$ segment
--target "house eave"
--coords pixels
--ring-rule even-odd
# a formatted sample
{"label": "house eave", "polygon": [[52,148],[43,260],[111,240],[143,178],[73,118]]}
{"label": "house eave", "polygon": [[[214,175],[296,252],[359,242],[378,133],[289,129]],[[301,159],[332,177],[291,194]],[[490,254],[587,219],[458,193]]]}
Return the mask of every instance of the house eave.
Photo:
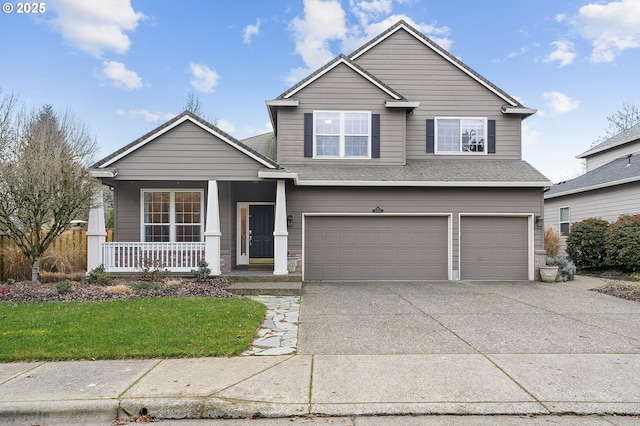
{"label": "house eave", "polygon": [[550,199],[582,193],[611,187],[640,181],[640,176],[633,177],[610,182],[589,186],[552,194],[545,194],[544,199]]}
{"label": "house eave", "polygon": [[95,178],[114,178],[117,176],[118,172],[116,168],[101,168],[99,169],[90,169],[88,170],[91,176]]}
{"label": "house eave", "polygon": [[266,101],[266,105],[270,107],[298,107],[299,105],[299,100],[297,99],[288,98],[286,99],[277,99]]}
{"label": "house eave", "polygon": [[413,111],[414,109],[419,107],[420,103],[421,102],[415,101],[393,100],[386,100],[385,103],[385,107],[388,108],[400,108],[405,109],[408,111]]}
{"label": "house eave", "polygon": [[510,188],[527,187],[533,188],[536,187],[543,188],[549,186],[552,182],[505,182],[497,181],[475,182],[469,182],[463,181],[459,182],[447,181],[352,181],[312,180],[302,180],[298,179],[295,185],[304,186],[362,186],[373,187],[377,186],[382,187],[471,187],[475,188],[490,187],[506,187]]}
{"label": "house eave", "polygon": [[533,115],[537,112],[537,109],[533,109],[524,107],[517,107],[505,106],[501,109],[503,114],[516,115],[521,115],[527,117]]}

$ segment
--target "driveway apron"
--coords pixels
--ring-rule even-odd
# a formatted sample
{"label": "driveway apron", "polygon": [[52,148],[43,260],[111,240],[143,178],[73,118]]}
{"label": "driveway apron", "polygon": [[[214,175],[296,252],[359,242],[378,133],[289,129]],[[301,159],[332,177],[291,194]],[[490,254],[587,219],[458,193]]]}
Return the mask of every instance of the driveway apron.
{"label": "driveway apron", "polygon": [[[418,411],[500,413],[505,406],[532,413],[591,413],[595,412],[640,413],[640,313],[640,304],[585,290],[579,286],[530,282],[311,282],[303,283],[297,353],[313,356],[312,411],[335,415],[356,411],[365,403],[370,411],[379,402],[377,409],[384,413],[406,412],[408,406]],[[594,280],[594,286],[603,284]]]}

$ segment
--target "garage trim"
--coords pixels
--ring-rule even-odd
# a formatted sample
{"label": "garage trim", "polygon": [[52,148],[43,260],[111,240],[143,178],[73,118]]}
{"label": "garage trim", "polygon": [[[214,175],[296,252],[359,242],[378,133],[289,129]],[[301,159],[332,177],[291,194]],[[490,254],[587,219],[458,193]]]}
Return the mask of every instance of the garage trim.
{"label": "garage trim", "polygon": [[305,281],[305,256],[306,244],[305,240],[306,236],[306,221],[307,217],[347,217],[405,217],[409,216],[418,217],[447,217],[447,272],[448,280],[452,280],[452,241],[453,233],[452,229],[453,215],[450,213],[352,213],[354,212],[348,213],[331,212],[329,213],[302,213],[302,280]]}
{"label": "garage trim", "polygon": [[[534,214],[526,213],[459,213],[458,224],[458,255],[459,263],[462,263],[462,244],[460,244],[462,232],[462,217],[467,216],[476,217],[480,216],[485,217],[525,217],[528,219],[527,224],[527,238],[528,280],[534,280]],[[459,264],[459,272],[463,267]],[[459,278],[464,280],[464,276]]]}

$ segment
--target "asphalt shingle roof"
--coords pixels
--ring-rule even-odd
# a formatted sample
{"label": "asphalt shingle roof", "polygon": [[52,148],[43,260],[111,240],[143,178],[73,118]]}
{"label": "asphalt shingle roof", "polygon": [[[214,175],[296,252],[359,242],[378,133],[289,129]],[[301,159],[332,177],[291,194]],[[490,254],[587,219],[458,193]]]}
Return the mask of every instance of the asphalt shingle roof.
{"label": "asphalt shingle roof", "polygon": [[442,184],[468,183],[476,185],[496,183],[512,184],[525,183],[529,184],[536,183],[540,186],[544,186],[550,183],[548,179],[525,161],[517,160],[481,160],[475,161],[468,159],[430,159],[428,160],[408,160],[406,165],[402,166],[350,165],[307,165],[283,166],[284,171],[297,174],[299,182],[309,181],[342,182],[347,185],[351,182],[423,182],[435,185]]}
{"label": "asphalt shingle roof", "polygon": [[589,149],[583,153],[577,156],[577,158],[585,158],[606,150],[638,140],[640,140],[640,123],[637,124],[622,132]]}
{"label": "asphalt shingle roof", "polygon": [[640,180],[640,155],[635,154],[623,157],[610,162],[574,179],[559,183],[552,186],[545,194],[545,198],[552,198],[573,193],[614,185],[636,180]]}

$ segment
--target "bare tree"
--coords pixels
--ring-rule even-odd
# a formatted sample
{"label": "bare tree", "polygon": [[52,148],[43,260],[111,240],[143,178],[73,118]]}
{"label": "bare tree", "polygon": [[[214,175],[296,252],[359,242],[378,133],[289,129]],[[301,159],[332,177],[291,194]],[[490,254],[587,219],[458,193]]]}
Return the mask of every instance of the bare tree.
{"label": "bare tree", "polygon": [[71,113],[59,115],[47,104],[38,111],[30,113],[14,109],[15,101],[9,96],[0,101],[0,105],[14,105],[0,112],[0,119],[4,118],[10,123],[0,134],[0,223],[0,229],[16,244],[32,264],[32,282],[38,283],[41,257],[54,240],[68,227],[70,222],[90,206],[97,183],[89,174],[86,168],[97,151],[96,141],[85,126],[78,123]]}
{"label": "bare tree", "polygon": [[187,98],[182,111],[188,111],[209,122],[212,124],[217,125],[217,119],[213,119],[204,113],[203,109],[202,104],[197,94],[192,91],[187,93]]}
{"label": "bare tree", "polygon": [[607,132],[608,136],[612,136],[628,129],[640,122],[640,109],[633,104],[623,103],[622,108],[617,111],[612,115],[607,118],[609,125]]}
{"label": "bare tree", "polygon": [[640,109],[635,104],[631,103],[632,104],[623,103],[621,108],[619,109],[613,114],[607,117],[609,125],[604,136],[600,136],[592,143],[591,147],[593,147],[628,129],[640,122]]}

